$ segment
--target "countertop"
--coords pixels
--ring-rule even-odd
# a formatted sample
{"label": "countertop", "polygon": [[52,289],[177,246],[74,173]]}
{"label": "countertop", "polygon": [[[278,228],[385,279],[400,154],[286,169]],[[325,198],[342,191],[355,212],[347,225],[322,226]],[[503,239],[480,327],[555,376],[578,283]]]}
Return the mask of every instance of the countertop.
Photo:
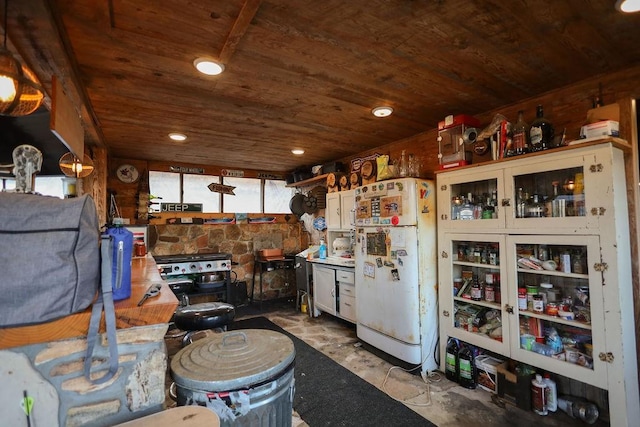
{"label": "countertop", "polygon": [[[145,257],[133,258],[131,275],[132,289],[131,298],[115,302],[116,320],[116,329],[122,329],[139,326],[168,323],[178,306],[178,300],[167,284],[160,276],[156,263],[151,255],[147,253]],[[84,336],[87,334],[91,312],[91,306],[84,311],[67,316],[57,320],[35,325],[0,329],[0,349]],[[142,306],[138,307],[137,304],[152,283],[162,283],[160,295],[146,300]],[[104,333],[104,320],[102,320],[100,331]]]}
{"label": "countertop", "polygon": [[355,258],[332,257],[328,257],[325,259],[314,258],[308,261],[313,263],[320,264],[337,266],[344,267],[351,267],[351,268],[355,267]]}

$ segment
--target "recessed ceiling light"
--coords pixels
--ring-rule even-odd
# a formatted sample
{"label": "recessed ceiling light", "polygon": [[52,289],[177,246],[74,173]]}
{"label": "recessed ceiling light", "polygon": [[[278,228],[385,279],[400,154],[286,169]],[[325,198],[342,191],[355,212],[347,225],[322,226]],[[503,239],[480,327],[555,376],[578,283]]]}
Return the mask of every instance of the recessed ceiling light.
{"label": "recessed ceiling light", "polygon": [[291,152],[295,155],[300,155],[304,154],[305,151],[302,149],[292,149]]}
{"label": "recessed ceiling light", "polygon": [[631,13],[640,11],[640,0],[617,0],[615,6],[616,10],[627,13]]}
{"label": "recessed ceiling light", "polygon": [[372,109],[372,114],[377,117],[385,117],[390,116],[393,112],[393,108],[388,106],[380,106]]}
{"label": "recessed ceiling light", "polygon": [[224,70],[224,65],[218,62],[211,58],[200,57],[194,60],[194,65],[197,70],[204,74],[209,75],[217,75],[221,74]]}
{"label": "recessed ceiling light", "polygon": [[187,139],[187,136],[181,133],[169,133],[169,138],[175,141],[183,141]]}

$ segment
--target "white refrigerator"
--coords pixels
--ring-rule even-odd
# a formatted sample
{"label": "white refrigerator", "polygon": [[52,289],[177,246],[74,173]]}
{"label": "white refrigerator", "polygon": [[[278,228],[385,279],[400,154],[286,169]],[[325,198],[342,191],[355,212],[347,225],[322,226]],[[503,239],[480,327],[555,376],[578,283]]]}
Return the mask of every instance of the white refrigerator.
{"label": "white refrigerator", "polygon": [[360,187],[355,190],[356,206],[356,240],[355,261],[357,337],[366,343],[410,364],[421,365],[422,373],[437,369],[436,359],[438,335],[437,292],[436,203],[435,181],[402,177]]}

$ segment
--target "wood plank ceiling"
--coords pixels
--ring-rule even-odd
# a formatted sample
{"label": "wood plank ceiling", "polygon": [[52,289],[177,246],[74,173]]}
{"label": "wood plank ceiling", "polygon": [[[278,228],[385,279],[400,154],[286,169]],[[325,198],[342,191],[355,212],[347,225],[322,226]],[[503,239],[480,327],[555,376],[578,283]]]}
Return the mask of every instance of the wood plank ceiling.
{"label": "wood plank ceiling", "polygon": [[[434,128],[447,114],[475,114],[515,102],[585,78],[635,65],[640,57],[640,13],[624,15],[614,10],[613,0],[519,0],[515,1],[445,0],[211,0],[36,0],[9,2],[9,31],[10,42],[37,74],[49,91],[52,73],[58,76],[80,104],[89,144],[105,145],[111,156],[278,171],[290,170],[302,164],[312,165],[347,156]],[[227,69],[221,76],[209,77],[198,74],[192,64],[199,55],[222,59]],[[374,118],[370,109],[381,104],[393,106],[394,114],[387,118]],[[189,139],[179,144],[166,138],[169,132],[183,132]],[[290,153],[291,148],[304,148],[305,155],[297,158]]]}

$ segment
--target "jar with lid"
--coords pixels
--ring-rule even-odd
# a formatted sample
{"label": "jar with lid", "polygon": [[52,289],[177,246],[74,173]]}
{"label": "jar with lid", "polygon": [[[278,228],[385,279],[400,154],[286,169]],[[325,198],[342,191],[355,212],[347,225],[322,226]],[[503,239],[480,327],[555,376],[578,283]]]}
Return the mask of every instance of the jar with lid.
{"label": "jar with lid", "polygon": [[474,280],[474,282],[471,289],[471,299],[475,301],[481,301],[482,299],[482,288],[479,282],[480,281]]}
{"label": "jar with lid", "polygon": [[485,301],[490,302],[494,302],[495,300],[495,289],[493,285],[487,284],[485,287]]}
{"label": "jar with lid", "polygon": [[548,302],[546,308],[545,307],[545,312],[547,315],[557,317],[558,315],[559,307],[558,309],[558,304],[554,302]]}
{"label": "jar with lid", "polygon": [[533,296],[533,312],[539,313],[543,313],[544,311],[544,303],[542,295],[538,294],[537,294]]}
{"label": "jar with lid", "polygon": [[549,283],[541,283],[540,285],[541,291],[542,293],[543,291],[546,296],[546,302],[548,303],[552,302],[556,302],[557,298],[557,293],[555,289],[553,288],[553,284]]}
{"label": "jar with lid", "polygon": [[453,295],[456,296],[457,296],[458,293],[462,286],[463,282],[462,278],[454,278],[453,283]]}

